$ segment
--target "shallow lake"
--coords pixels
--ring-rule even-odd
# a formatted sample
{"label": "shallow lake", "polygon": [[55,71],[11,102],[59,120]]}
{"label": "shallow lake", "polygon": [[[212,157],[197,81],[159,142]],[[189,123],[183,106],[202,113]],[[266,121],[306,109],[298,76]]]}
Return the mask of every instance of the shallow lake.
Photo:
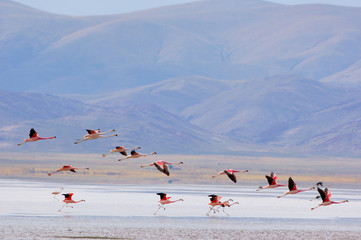
{"label": "shallow lake", "polygon": [[[361,190],[343,189],[331,189],[333,201],[350,200],[347,203],[323,207],[310,211],[321,202],[313,198],[318,194],[316,190],[286,196],[282,198],[276,198],[287,191],[287,187],[257,191],[257,186],[217,185],[176,185],[172,184],[160,186],[144,185],[104,185],[55,183],[8,179],[0,179],[0,192],[2,196],[0,200],[0,214],[1,232],[6,239],[51,238],[77,238],[88,235],[105,237],[110,236],[120,239],[139,239],[170,238],[175,235],[175,239],[207,239],[199,234],[212,230],[208,235],[208,239],[215,239],[218,230],[221,234],[229,234],[235,231],[241,231],[245,234],[254,233],[260,234],[268,232],[275,234],[275,238],[280,237],[288,238],[291,232],[300,232],[300,238],[321,235],[327,232],[333,233],[328,238],[336,237],[340,234],[349,239],[356,239],[361,236]],[[223,196],[222,200],[232,199],[240,204],[225,209],[229,216],[221,210],[207,217],[209,199],[208,194],[215,194]],[[65,188],[62,193],[74,193],[73,200],[85,199],[85,201],[57,211],[64,205],[61,200],[65,198],[59,194],[55,199],[51,192],[59,191],[61,187]],[[158,208],[159,197],[157,192],[164,192],[174,200],[181,198],[184,200],[166,206],[166,210],[161,209],[156,216],[152,215]],[[310,186],[299,186],[300,190]],[[142,228],[142,235],[138,232]],[[162,235],[158,232],[162,228]],[[263,239],[261,234],[258,239]]]}

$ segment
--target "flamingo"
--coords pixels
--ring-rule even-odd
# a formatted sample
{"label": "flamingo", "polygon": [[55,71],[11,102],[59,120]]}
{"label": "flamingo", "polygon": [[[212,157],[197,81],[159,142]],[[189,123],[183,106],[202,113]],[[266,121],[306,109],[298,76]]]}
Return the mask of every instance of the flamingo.
{"label": "flamingo", "polygon": [[255,191],[257,191],[268,188],[275,188],[283,186],[287,186],[283,184],[278,184],[276,180],[277,180],[277,175],[272,172],[271,172],[270,176],[267,175],[265,176],[269,184],[270,185],[268,185],[264,187],[260,186],[258,190]]}
{"label": "flamingo", "polygon": [[223,197],[222,196],[214,195],[208,195],[209,198],[210,196],[210,203],[207,204],[210,205],[210,209],[206,214],[208,217],[209,215],[209,213],[213,210],[214,213],[216,213],[216,209],[215,211],[214,207],[219,206],[220,206],[222,202],[219,200]]}
{"label": "flamingo", "polygon": [[138,149],[142,149],[140,147],[130,148],[131,149],[126,148],[123,146],[118,146],[114,149],[110,150],[110,152],[105,154],[102,154],[103,157],[107,157],[105,156],[112,154],[116,152],[118,152],[123,155],[126,156],[127,156],[127,152],[126,151],[134,150]]}
{"label": "flamingo", "polygon": [[243,170],[239,171],[239,170],[228,169],[223,171],[219,173],[217,174],[219,175],[213,176],[211,177],[214,178],[218,176],[223,174],[227,174],[228,177],[235,183],[237,182],[236,175],[234,173],[238,172],[242,172],[245,173],[249,171],[247,170]]}
{"label": "flamingo", "polygon": [[126,157],[122,159],[118,159],[118,161],[122,161],[126,159],[133,158],[137,158],[146,156],[150,155],[154,155],[158,153],[154,152],[152,152],[147,154],[143,154],[139,153],[134,150],[132,150],[130,154],[132,155],[126,156]]}
{"label": "flamingo", "polygon": [[72,167],[69,165],[64,165],[63,167],[57,170],[55,171],[57,172],[52,172],[48,173],[48,176],[50,176],[54,173],[57,173],[63,171],[70,171],[75,173],[76,171],[76,170],[80,169],[89,170],[89,168],[85,167],[80,167],[82,168],[76,167]]}
{"label": "flamingo", "polygon": [[183,199],[173,200],[175,201],[169,200],[171,197],[167,197],[167,194],[165,193],[158,193],[156,194],[160,196],[160,200],[159,202],[160,204],[158,205],[159,207],[155,213],[152,215],[156,215],[156,214],[162,207],[165,211],[166,210],[164,206],[166,204],[174,203],[179,201],[183,201]]}
{"label": "flamingo", "polygon": [[[207,205],[210,205],[210,209],[207,213],[206,215],[209,216],[209,214],[212,210],[215,214],[218,209],[220,207],[224,208],[223,209],[223,212],[229,216],[230,215],[226,212],[225,211],[225,207],[229,207],[235,204],[240,204],[237,202],[235,202],[231,204],[228,202],[232,202],[233,201],[232,199],[228,199],[227,201],[222,202],[219,200],[223,197],[222,196],[214,195],[210,195],[207,197],[210,197],[210,203]],[[214,209],[214,208],[218,206],[218,207],[217,209]]]}
{"label": "flamingo", "polygon": [[301,192],[308,191],[316,188],[314,187],[312,187],[307,189],[301,190],[297,188],[297,186],[291,177],[289,177],[288,184],[289,191],[282,195],[283,196],[279,196],[276,198],[280,198],[286,195],[291,194],[296,194]]}
{"label": "flamingo", "polygon": [[56,196],[62,193],[62,192],[64,188],[62,186],[59,191],[55,191],[50,194],[53,194],[54,198],[54,200],[57,199]]}
{"label": "flamingo", "polygon": [[310,209],[313,210],[321,206],[327,206],[333,204],[339,204],[343,203],[348,202],[348,200],[344,200],[340,202],[331,201],[330,199],[331,197],[331,192],[327,189],[329,188],[325,188],[325,190],[323,190],[318,187],[317,188],[317,189],[321,197],[323,202],[317,206],[313,208]]}
{"label": "flamingo", "polygon": [[168,176],[170,175],[168,168],[167,164],[168,165],[179,165],[184,163],[182,162],[177,162],[173,163],[169,162],[166,162],[162,160],[161,160],[154,162],[148,165],[144,165],[140,166],[142,168],[150,166],[154,166],[161,172]]}
{"label": "flamingo", "polygon": [[65,206],[69,206],[66,204],[73,204],[83,202],[85,202],[85,200],[81,199],[83,200],[75,201],[72,199],[73,193],[69,193],[65,194],[61,194],[64,195],[65,199],[62,201],[65,203],[58,211],[60,212]]}
{"label": "flamingo", "polygon": [[73,143],[76,144],[89,140],[92,140],[100,138],[105,138],[110,137],[117,136],[119,135],[115,134],[104,136],[104,135],[108,133],[116,131],[114,129],[103,133],[99,129],[95,130],[87,129],[85,130],[89,133],[82,138],[77,140],[77,141]]}
{"label": "flamingo", "polygon": [[24,140],[24,142],[17,144],[19,146],[25,143],[30,142],[34,142],[39,140],[43,140],[52,139],[56,138],[56,136],[48,137],[45,138],[39,137],[37,133],[34,129],[35,128],[31,128],[29,135],[29,138]]}

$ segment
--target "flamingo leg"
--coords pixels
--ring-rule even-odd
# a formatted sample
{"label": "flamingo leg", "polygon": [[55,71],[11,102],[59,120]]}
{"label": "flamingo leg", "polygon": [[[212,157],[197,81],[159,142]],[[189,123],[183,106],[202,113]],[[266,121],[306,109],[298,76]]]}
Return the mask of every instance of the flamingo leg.
{"label": "flamingo leg", "polygon": [[320,204],[319,205],[313,208],[310,209],[313,210],[323,205]]}
{"label": "flamingo leg", "polygon": [[57,211],[60,212],[61,212],[61,211],[67,204],[66,203]]}
{"label": "flamingo leg", "polygon": [[211,210],[213,210],[213,207],[210,207],[210,209],[206,214],[208,216],[210,215],[208,214],[212,211]]}
{"label": "flamingo leg", "polygon": [[76,142],[73,143],[76,144],[89,140],[89,138],[86,138],[82,139]]}
{"label": "flamingo leg", "polygon": [[289,193],[286,193],[280,196],[277,196],[277,198],[280,198],[287,195]]}
{"label": "flamingo leg", "polygon": [[228,217],[229,215],[226,211],[225,213],[225,208],[223,206],[223,211]]}
{"label": "flamingo leg", "polygon": [[102,154],[102,157],[105,157],[113,153],[114,152],[110,152],[108,153]]}
{"label": "flamingo leg", "polygon": [[[206,215],[209,216],[209,214],[212,210],[214,214],[218,211],[219,213],[218,209],[214,209],[215,206],[211,206],[213,207],[210,207],[210,209],[207,213]],[[219,207],[218,206],[218,208],[219,208]]]}
{"label": "flamingo leg", "polygon": [[163,207],[163,203],[162,205],[159,205],[159,207],[155,213],[152,215],[156,215],[157,212],[162,208],[164,208],[165,211],[165,208]]}

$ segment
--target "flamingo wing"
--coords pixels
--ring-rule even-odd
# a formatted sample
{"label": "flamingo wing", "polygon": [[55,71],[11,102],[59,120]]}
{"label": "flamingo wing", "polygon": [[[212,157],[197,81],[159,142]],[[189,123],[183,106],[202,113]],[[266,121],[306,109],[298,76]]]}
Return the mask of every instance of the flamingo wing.
{"label": "flamingo wing", "polygon": [[76,171],[73,169],[68,170],[75,173]]}
{"label": "flamingo wing", "polygon": [[324,200],[329,201],[330,201],[331,196],[331,192],[328,190],[328,188],[325,189],[326,199]]}
{"label": "flamingo wing", "polygon": [[127,156],[127,152],[125,151],[119,153],[123,155],[126,156]]}
{"label": "flamingo wing", "polygon": [[235,183],[237,182],[237,181],[236,177],[234,173],[230,173],[230,172],[226,170],[224,171],[231,180]]}
{"label": "flamingo wing", "polygon": [[209,198],[210,196],[210,201],[213,202],[217,202],[218,200],[218,196],[216,195],[208,195]]}
{"label": "flamingo wing", "polygon": [[134,150],[132,150],[131,153],[132,156],[137,154],[138,153]]}
{"label": "flamingo wing", "polygon": [[272,185],[274,180],[271,176],[265,175],[267,176],[265,176],[267,180],[269,185]]}
{"label": "flamingo wing", "polygon": [[87,134],[92,134],[96,133],[96,131],[91,129],[87,129],[85,130],[89,133]]}
{"label": "flamingo wing", "polygon": [[65,194],[61,194],[64,195],[66,201],[67,200],[71,200],[72,198],[73,193],[69,193]]}
{"label": "flamingo wing", "polygon": [[161,161],[156,161],[158,162],[154,162],[156,163],[154,164],[157,169],[161,172],[167,175],[168,176],[170,175],[168,167]]}
{"label": "flamingo wing", "polygon": [[323,202],[325,202],[326,196],[325,190],[324,192],[322,189],[318,188],[317,189],[321,197]]}
{"label": "flamingo wing", "polygon": [[29,135],[30,138],[37,137],[37,132],[33,129],[35,128],[31,128]]}
{"label": "flamingo wing", "polygon": [[297,190],[297,187],[295,183],[291,177],[289,177],[288,183],[288,187],[290,191],[295,190]]}
{"label": "flamingo wing", "polygon": [[167,198],[165,193],[158,193],[156,194],[160,196],[160,200],[166,200]]}

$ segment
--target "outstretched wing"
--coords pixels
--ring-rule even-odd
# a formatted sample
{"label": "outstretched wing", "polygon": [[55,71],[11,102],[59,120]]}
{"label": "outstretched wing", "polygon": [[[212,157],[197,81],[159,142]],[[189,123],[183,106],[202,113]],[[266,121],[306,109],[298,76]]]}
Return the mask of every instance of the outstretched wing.
{"label": "outstretched wing", "polygon": [[161,172],[167,175],[168,176],[170,175],[168,167],[162,162],[160,161],[158,161],[154,163],[155,167]]}
{"label": "outstretched wing", "polygon": [[71,199],[72,194],[69,193],[65,194],[61,194],[64,195],[65,199]]}
{"label": "outstretched wing", "polygon": [[235,183],[237,182],[236,176],[233,174],[232,174],[226,170],[224,171],[231,180]]}
{"label": "outstretched wing", "polygon": [[327,189],[329,188],[326,188],[325,191],[326,196],[325,201],[330,201],[331,196],[331,192]]}
{"label": "outstretched wing", "polygon": [[265,176],[267,180],[269,185],[272,185],[274,179],[270,176],[267,175]]}
{"label": "outstretched wing", "polygon": [[30,138],[35,137],[37,137],[37,132],[33,129],[35,128],[31,128],[29,135]]}
{"label": "outstretched wing", "polygon": [[297,187],[295,183],[291,177],[289,177],[288,183],[288,187],[290,191],[298,189],[297,188]]}
{"label": "outstretched wing", "polygon": [[208,195],[209,198],[210,196],[210,201],[213,202],[218,200],[218,196],[216,195]]}
{"label": "outstretched wing", "polygon": [[126,156],[127,156],[127,152],[125,151],[119,153],[123,155]]}
{"label": "outstretched wing", "polygon": [[160,200],[166,199],[166,194],[164,193],[158,193],[156,194],[160,196]]}
{"label": "outstretched wing", "polygon": [[87,134],[92,134],[96,133],[96,131],[89,129],[87,129],[85,130],[89,133]]}
{"label": "outstretched wing", "polygon": [[[317,189],[321,197],[323,202],[324,202],[326,198],[326,194],[325,191],[324,191],[318,187],[317,188]],[[326,188],[325,190],[327,190]]]}

